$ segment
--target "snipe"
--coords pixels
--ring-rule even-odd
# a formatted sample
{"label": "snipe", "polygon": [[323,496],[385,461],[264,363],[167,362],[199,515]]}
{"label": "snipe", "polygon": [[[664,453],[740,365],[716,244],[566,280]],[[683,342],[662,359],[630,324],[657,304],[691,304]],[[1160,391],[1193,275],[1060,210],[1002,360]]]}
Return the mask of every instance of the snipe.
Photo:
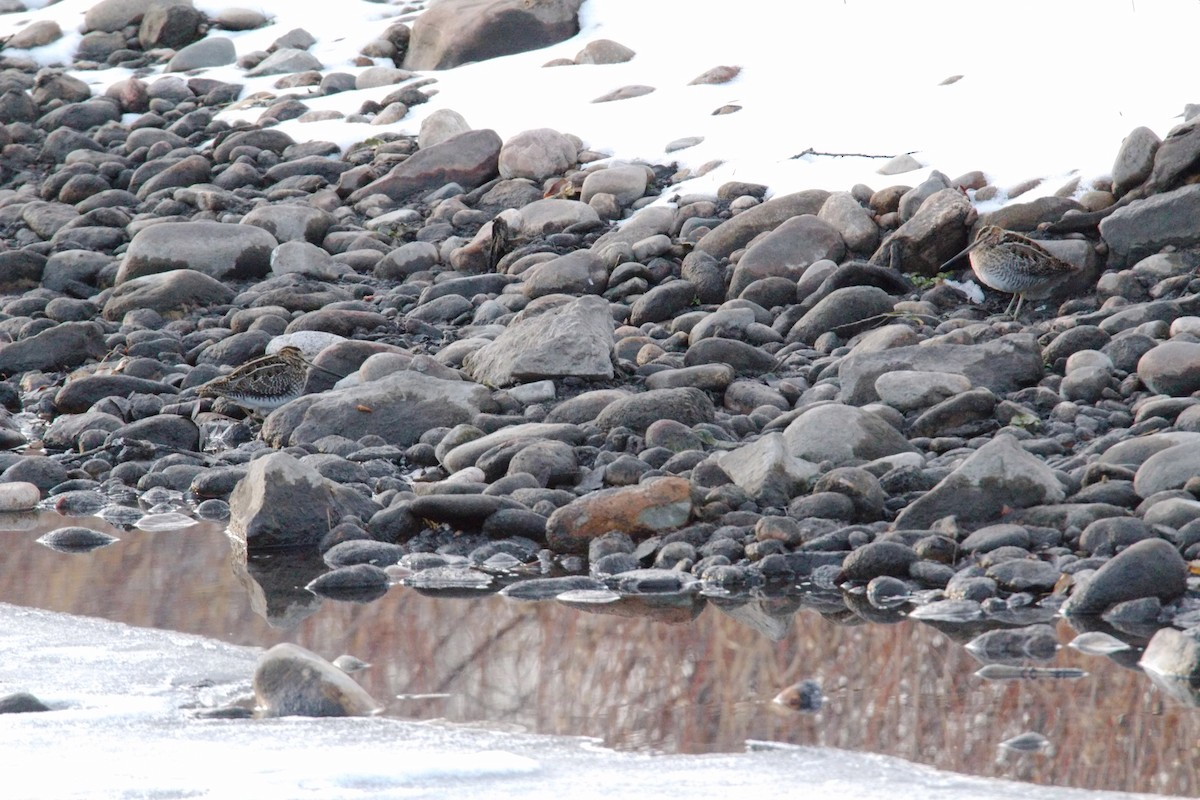
{"label": "snipe", "polygon": [[202,397],[224,397],[238,405],[264,415],[278,408],[301,394],[310,367],[337,377],[344,377],[308,362],[300,348],[288,345],[281,348],[277,352],[252,359],[231,372],[207,382],[197,388],[197,394]]}
{"label": "snipe", "polygon": [[971,266],[979,280],[988,287],[1014,295],[1005,313],[1009,313],[1016,304],[1012,317],[1017,319],[1024,299],[1038,300],[1047,298],[1057,286],[1077,272],[1079,268],[1056,257],[1031,239],[996,226],[986,226],[980,230],[974,241],[964,250],[949,260],[948,264],[968,253]]}

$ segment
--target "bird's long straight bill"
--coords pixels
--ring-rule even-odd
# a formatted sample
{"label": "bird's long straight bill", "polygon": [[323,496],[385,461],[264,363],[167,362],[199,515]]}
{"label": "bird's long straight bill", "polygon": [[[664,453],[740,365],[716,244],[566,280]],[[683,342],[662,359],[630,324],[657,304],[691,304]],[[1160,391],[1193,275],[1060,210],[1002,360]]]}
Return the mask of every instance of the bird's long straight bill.
{"label": "bird's long straight bill", "polygon": [[327,374],[340,380],[346,376],[315,364],[307,359],[304,359],[304,363],[313,369]]}
{"label": "bird's long straight bill", "polygon": [[943,263],[942,267],[944,268],[966,255],[982,243],[980,239],[977,239],[964,249]]}

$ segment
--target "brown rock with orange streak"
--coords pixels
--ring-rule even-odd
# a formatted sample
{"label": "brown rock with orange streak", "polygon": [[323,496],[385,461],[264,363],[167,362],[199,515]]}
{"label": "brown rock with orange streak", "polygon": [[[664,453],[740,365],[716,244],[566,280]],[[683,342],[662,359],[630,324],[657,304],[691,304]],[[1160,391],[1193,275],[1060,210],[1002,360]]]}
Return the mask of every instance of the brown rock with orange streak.
{"label": "brown rock with orange streak", "polygon": [[586,553],[590,540],[613,530],[624,532],[635,538],[677,529],[688,522],[693,509],[689,480],[683,478],[664,476],[633,486],[599,491],[573,501],[555,511],[547,521],[547,536],[549,547],[558,552]]}

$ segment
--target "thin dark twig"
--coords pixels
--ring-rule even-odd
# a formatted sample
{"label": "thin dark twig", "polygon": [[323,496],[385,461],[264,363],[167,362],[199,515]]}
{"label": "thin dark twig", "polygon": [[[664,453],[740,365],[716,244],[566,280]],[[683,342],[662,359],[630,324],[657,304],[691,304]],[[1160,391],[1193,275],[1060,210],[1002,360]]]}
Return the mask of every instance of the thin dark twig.
{"label": "thin dark twig", "polygon": [[[839,158],[842,157],[857,157],[875,159],[890,159],[898,157],[897,155],[868,154],[862,153],[851,153],[829,152],[818,151],[810,147],[797,154],[790,157],[792,159],[798,159],[808,155]],[[900,155],[913,155],[916,151],[908,151]]]}

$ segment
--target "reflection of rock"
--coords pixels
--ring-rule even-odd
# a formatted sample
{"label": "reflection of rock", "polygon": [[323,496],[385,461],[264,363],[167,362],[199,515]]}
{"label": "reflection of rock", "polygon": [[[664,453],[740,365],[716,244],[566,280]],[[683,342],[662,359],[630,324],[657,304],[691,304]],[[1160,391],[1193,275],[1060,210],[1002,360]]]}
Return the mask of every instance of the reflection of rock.
{"label": "reflection of rock", "polygon": [[791,629],[796,609],[788,609],[784,615],[771,614],[763,601],[747,602],[731,600],[723,600],[710,597],[709,600],[715,608],[741,624],[762,634],[772,641],[782,641]]}
{"label": "reflection of rock", "polygon": [[617,596],[609,602],[593,602],[572,600],[569,593],[559,598],[559,602],[574,609],[595,613],[623,617],[642,617],[668,623],[686,623],[696,619],[703,610],[707,600],[702,596],[692,591],[682,591],[649,594],[627,595]]}
{"label": "reflection of rock", "polygon": [[806,679],[784,689],[773,699],[772,703],[790,710],[812,713],[819,711],[823,703],[823,694],[818,682],[811,679]]}
{"label": "reflection of rock", "polygon": [[1200,706],[1200,679],[1182,678],[1158,674],[1154,672],[1147,672],[1147,675],[1154,684],[1166,694],[1182,705],[1195,708]]}
{"label": "reflection of rock", "polygon": [[1046,661],[1054,658],[1058,647],[1057,639],[1054,628],[1048,624],[1035,624],[1016,629],[998,629],[989,631],[974,638],[964,648],[981,663],[1019,664],[1031,659]]}
{"label": "reflection of rock", "polygon": [[343,654],[334,659],[333,665],[344,672],[350,674],[364,670],[372,666],[372,665],[350,654]]}
{"label": "reflection of rock", "polygon": [[328,569],[316,548],[298,548],[274,551],[269,555],[258,555],[248,558],[244,548],[234,539],[231,558],[234,575],[247,591],[252,609],[274,627],[291,628],[318,610],[322,600],[303,587]]}
{"label": "reflection of rock", "polygon": [[266,652],[259,661],[253,680],[256,699],[265,716],[364,716],[378,713],[382,708],[361,686],[334,665],[312,652],[293,644],[285,643],[277,645]]}
{"label": "reflection of rock", "polygon": [[901,607],[880,607],[873,604],[867,594],[855,592],[846,592],[843,597],[846,607],[863,620],[869,622],[879,624],[894,624],[905,621],[906,616]]}
{"label": "reflection of rock", "polygon": [[92,551],[118,541],[116,537],[89,528],[77,526],[69,526],[55,529],[40,537],[37,542],[54,550],[65,553],[83,553]]}
{"label": "reflection of rock", "polygon": [[600,590],[605,586],[600,580],[586,576],[569,575],[565,576],[527,579],[519,581],[504,588],[500,594],[511,600],[524,601],[535,601],[551,599],[565,591],[580,590]]}
{"label": "reflection of rock", "polygon": [[1149,641],[1149,636],[1119,630],[1100,617],[1096,616],[1073,616],[1068,618],[1069,625],[1080,633],[1103,633],[1129,645],[1126,649],[1108,653],[1107,658],[1114,663],[1124,668],[1132,670],[1141,670],[1137,660]]}
{"label": "reflection of rock", "polygon": [[41,514],[36,511],[21,512],[17,511],[5,511],[0,513],[0,531],[9,532],[30,531],[40,527]]}

